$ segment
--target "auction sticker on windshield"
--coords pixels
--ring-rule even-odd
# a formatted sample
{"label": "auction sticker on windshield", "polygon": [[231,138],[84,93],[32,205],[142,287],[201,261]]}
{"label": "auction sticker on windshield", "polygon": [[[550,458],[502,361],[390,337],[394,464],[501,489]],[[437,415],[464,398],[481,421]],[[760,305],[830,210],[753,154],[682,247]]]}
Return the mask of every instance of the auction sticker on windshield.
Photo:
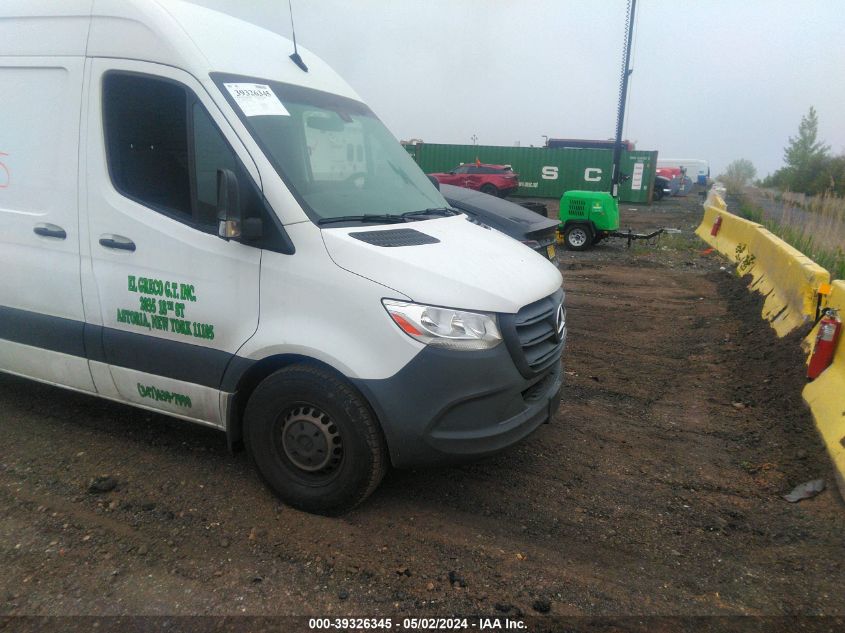
{"label": "auction sticker on windshield", "polygon": [[268,85],[245,83],[225,83],[224,86],[247,117],[260,116],[289,116],[289,112]]}

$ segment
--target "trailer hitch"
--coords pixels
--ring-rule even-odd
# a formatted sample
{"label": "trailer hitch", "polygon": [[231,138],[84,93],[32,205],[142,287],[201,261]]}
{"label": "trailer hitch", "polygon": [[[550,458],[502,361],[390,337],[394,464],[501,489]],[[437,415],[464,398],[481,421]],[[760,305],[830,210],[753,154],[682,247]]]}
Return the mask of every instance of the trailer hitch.
{"label": "trailer hitch", "polygon": [[674,234],[681,233],[681,230],[670,228],[661,228],[651,233],[645,234],[637,234],[632,232],[630,228],[626,231],[617,231],[609,232],[608,236],[613,237],[622,238],[627,240],[627,247],[630,248],[634,240],[648,240],[658,238],[662,234]]}

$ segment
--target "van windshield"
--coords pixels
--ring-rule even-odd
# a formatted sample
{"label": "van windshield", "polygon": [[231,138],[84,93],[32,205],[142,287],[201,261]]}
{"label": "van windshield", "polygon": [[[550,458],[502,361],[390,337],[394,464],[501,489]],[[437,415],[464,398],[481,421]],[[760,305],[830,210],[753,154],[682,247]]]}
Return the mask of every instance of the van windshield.
{"label": "van windshield", "polygon": [[348,98],[299,86],[251,78],[216,73],[211,76],[270,161],[313,221],[359,215],[398,215],[448,206],[437,189],[382,123],[365,104]]}

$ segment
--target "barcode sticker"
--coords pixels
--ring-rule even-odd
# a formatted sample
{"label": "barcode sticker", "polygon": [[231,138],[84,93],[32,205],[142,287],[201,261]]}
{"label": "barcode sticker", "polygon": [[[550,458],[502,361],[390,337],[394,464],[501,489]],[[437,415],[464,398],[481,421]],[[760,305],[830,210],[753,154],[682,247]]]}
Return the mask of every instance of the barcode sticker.
{"label": "barcode sticker", "polygon": [[246,117],[261,116],[291,116],[287,110],[269,86],[260,84],[236,83],[225,83],[225,87],[240,108]]}

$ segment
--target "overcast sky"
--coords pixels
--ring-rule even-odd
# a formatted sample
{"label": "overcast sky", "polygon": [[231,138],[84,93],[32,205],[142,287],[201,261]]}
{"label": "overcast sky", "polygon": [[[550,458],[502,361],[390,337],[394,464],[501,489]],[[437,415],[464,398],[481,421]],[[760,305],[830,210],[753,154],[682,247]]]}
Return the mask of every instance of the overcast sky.
{"label": "overcast sky", "polygon": [[[543,145],[543,137],[608,138],[614,135],[626,2],[620,0],[293,0],[298,40],[340,73],[400,139],[420,138],[428,142],[469,143],[475,134],[479,144]],[[638,0],[626,134],[642,150],[658,150],[663,158],[707,158],[715,176],[734,158],[749,158],[762,176],[782,166],[783,148],[812,104],[820,118],[820,136],[839,154],[845,150],[845,2],[834,0]],[[194,0],[199,4],[225,11],[290,36],[287,0]]]}

